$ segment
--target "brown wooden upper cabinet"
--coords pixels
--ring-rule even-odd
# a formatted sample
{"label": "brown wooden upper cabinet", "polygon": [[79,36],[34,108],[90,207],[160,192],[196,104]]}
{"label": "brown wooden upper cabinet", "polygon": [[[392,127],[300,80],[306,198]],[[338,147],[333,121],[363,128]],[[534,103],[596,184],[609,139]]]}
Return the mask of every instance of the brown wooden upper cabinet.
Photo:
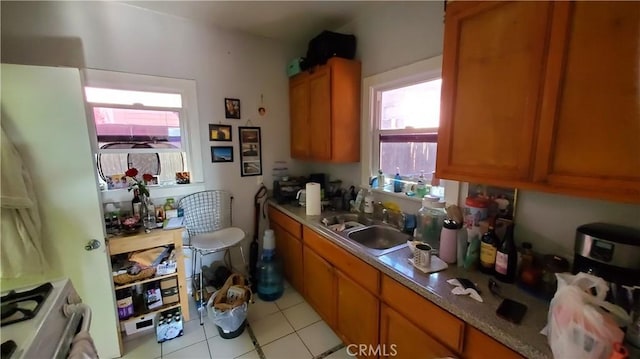
{"label": "brown wooden upper cabinet", "polygon": [[327,64],[315,67],[309,71],[303,72],[290,79],[290,132],[291,156],[295,159],[334,162],[358,162],[360,158],[360,65],[358,61],[334,57],[328,60]]}
{"label": "brown wooden upper cabinet", "polygon": [[443,62],[443,79],[440,128],[436,172],[442,178],[476,182],[627,202],[640,203],[640,64],[640,2],[473,2],[455,1],[447,5]]}

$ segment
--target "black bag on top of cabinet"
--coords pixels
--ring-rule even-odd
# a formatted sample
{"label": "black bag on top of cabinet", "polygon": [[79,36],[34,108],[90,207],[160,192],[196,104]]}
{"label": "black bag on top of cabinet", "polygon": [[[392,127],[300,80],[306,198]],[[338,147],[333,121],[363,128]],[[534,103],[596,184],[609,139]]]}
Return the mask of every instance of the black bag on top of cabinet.
{"label": "black bag on top of cabinet", "polygon": [[348,59],[354,59],[356,48],[356,39],[355,35],[343,34],[325,30],[317,36],[312,39],[309,44],[305,60],[300,66],[305,70],[314,66],[324,64],[326,63],[328,59],[335,56]]}

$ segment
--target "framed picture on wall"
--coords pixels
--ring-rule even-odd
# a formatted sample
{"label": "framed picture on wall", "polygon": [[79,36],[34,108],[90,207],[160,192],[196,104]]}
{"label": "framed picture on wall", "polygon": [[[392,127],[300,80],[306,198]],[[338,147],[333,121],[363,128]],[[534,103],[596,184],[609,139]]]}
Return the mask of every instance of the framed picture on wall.
{"label": "framed picture on wall", "polygon": [[224,162],[233,162],[233,146],[211,146],[211,158],[213,163]]}
{"label": "framed picture on wall", "polygon": [[209,124],[209,137],[210,141],[232,141],[232,125],[213,124]]}
{"label": "framed picture on wall", "polygon": [[262,174],[261,155],[261,135],[259,127],[239,127],[239,139],[241,171],[241,176],[256,176]]}
{"label": "framed picture on wall", "polygon": [[229,98],[225,98],[225,118],[230,119],[239,119],[241,118],[240,111],[240,100],[238,99]]}

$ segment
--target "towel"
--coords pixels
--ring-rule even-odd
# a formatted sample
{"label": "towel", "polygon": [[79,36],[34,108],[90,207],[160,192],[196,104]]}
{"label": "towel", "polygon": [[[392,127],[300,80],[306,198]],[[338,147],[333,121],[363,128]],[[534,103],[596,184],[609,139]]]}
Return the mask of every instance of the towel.
{"label": "towel", "polygon": [[0,142],[0,151],[1,163],[0,167],[1,177],[0,205],[1,211],[0,221],[1,225],[0,256],[0,278],[15,278],[26,275],[37,275],[44,272],[46,262],[44,258],[41,239],[41,220],[30,174],[14,144],[2,128]]}
{"label": "towel", "polygon": [[468,295],[472,298],[479,302],[483,302],[482,298],[476,290],[472,288],[467,288],[465,289],[460,282],[456,279],[450,279],[446,281],[448,283],[455,286],[452,290],[452,293],[456,295]]}
{"label": "towel", "polygon": [[93,341],[89,333],[85,331],[80,331],[74,338],[72,342],[71,349],[68,355],[67,359],[97,359],[98,355]]}

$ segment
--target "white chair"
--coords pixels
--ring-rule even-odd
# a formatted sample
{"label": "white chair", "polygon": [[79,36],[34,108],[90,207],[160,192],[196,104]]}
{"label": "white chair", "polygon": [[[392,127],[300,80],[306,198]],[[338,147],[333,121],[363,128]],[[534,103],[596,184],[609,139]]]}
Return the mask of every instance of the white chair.
{"label": "white chair", "polygon": [[[239,247],[243,263],[243,268],[246,272],[246,261],[241,243],[245,236],[244,230],[232,226],[232,204],[233,198],[228,191],[220,190],[208,190],[185,196],[178,202],[178,208],[183,210],[185,229],[188,235],[189,242],[187,246],[192,249],[192,283],[195,284],[196,268],[200,268],[199,290],[200,310],[200,324],[203,325],[204,295],[204,291],[202,267],[202,256],[224,251],[224,262],[231,271],[233,267],[229,250],[233,247]],[[199,267],[196,266],[199,258]]]}

